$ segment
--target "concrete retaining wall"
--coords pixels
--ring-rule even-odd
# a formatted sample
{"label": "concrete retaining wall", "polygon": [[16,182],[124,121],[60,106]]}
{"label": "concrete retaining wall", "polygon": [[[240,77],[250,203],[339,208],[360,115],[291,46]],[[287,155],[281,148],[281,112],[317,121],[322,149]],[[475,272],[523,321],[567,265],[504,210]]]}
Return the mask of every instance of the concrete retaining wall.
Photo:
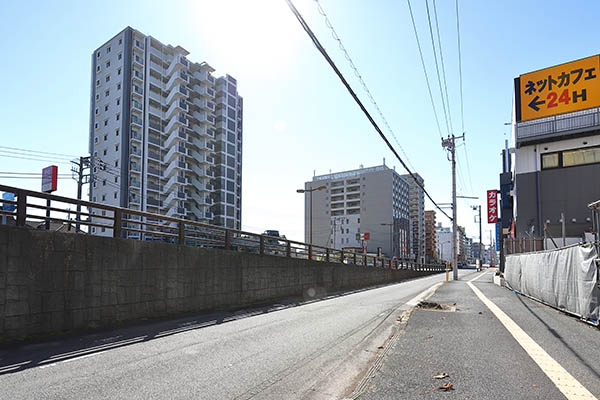
{"label": "concrete retaining wall", "polygon": [[6,341],[64,331],[114,325],[123,322],[142,319],[238,308],[286,299],[311,296],[393,282],[432,273],[356,266],[312,261],[152,242],[30,230],[25,228],[0,226],[0,341]]}

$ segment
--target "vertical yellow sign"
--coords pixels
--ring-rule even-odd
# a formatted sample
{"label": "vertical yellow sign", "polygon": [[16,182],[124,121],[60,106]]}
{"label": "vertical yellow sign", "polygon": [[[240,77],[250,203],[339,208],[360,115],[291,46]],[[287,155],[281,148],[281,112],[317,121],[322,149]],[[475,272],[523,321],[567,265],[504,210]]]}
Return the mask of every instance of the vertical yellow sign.
{"label": "vertical yellow sign", "polygon": [[524,121],[553,115],[568,112],[600,106],[600,56],[596,55],[590,57],[521,75],[519,81],[517,92],[517,98],[520,109],[520,121]]}

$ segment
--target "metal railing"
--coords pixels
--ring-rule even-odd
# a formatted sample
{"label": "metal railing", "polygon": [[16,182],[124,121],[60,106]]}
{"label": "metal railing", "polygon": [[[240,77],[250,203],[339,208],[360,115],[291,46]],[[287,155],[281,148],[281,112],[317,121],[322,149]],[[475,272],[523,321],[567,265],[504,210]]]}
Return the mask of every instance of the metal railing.
{"label": "metal railing", "polygon": [[[23,227],[34,221],[45,222],[48,230],[50,222],[81,225],[115,238],[139,239],[230,250],[256,254],[277,256],[328,262],[396,269],[439,272],[445,271],[445,266],[438,264],[423,264],[408,260],[402,260],[357,253],[300,242],[284,238],[264,235],[172,217],[49,194],[10,186],[0,185],[0,191],[14,193],[17,200],[0,199],[0,202],[15,210],[0,209],[0,214],[13,218],[17,226]],[[65,214],[76,214],[76,220],[65,218]],[[34,210],[45,211],[46,215],[34,214]],[[36,204],[35,200],[41,203],[45,200],[46,204]],[[87,212],[81,210],[87,207]]]}
{"label": "metal railing", "polygon": [[585,110],[568,113],[537,119],[530,121],[525,121],[517,123],[516,128],[516,136],[517,142],[524,142],[538,139],[541,137],[559,135],[564,132],[577,131],[582,131],[596,129],[600,124],[600,108],[594,108]]}

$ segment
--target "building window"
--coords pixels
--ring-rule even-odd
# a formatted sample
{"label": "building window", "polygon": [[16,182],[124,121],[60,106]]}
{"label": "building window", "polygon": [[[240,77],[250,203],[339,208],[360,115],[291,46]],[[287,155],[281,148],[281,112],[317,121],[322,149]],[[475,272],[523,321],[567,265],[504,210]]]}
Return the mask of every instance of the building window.
{"label": "building window", "polygon": [[107,141],[107,134],[104,134],[104,141]]}
{"label": "building window", "polygon": [[95,110],[95,114],[98,115],[99,111],[99,110],[97,107]]}
{"label": "building window", "polygon": [[115,151],[118,151],[119,150],[119,146],[117,143],[115,146]]}
{"label": "building window", "polygon": [[115,160],[114,165],[116,167],[118,167],[119,162],[117,161],[119,160]]}
{"label": "building window", "polygon": [[117,86],[117,90],[120,90],[121,88],[121,83],[118,83]]}
{"label": "building window", "polygon": [[96,86],[99,86],[100,84],[100,80],[97,80],[96,82]]}
{"label": "building window", "polygon": [[555,168],[559,167],[559,153],[552,153],[550,154],[542,154],[541,159],[542,157],[542,169],[546,169]]}
{"label": "building window", "polygon": [[118,42],[120,46],[122,44],[122,40],[124,39],[121,38],[120,37]]}
{"label": "building window", "polygon": [[104,107],[104,110],[105,112],[108,111],[108,107],[109,107],[107,103]]}
{"label": "building window", "polygon": [[109,45],[106,49],[106,53],[108,54],[109,52],[110,54],[111,48]]}
{"label": "building window", "polygon": [[97,58],[100,58],[101,56],[101,54],[98,50],[97,54]]}
{"label": "building window", "polygon": [[600,146],[595,148],[586,148],[574,150],[564,151],[562,153],[562,159],[563,167],[567,167],[572,166],[589,164],[600,163]]}
{"label": "building window", "polygon": [[120,104],[120,98],[117,98],[116,101],[116,105],[119,106]]}
{"label": "building window", "polygon": [[118,176],[115,176],[114,178],[114,182],[117,183],[118,183]]}
{"label": "building window", "polygon": [[107,151],[105,148],[103,151],[103,155],[106,156],[107,155]]}
{"label": "building window", "polygon": [[107,126],[108,122],[108,120],[104,120],[104,126]]}
{"label": "building window", "polygon": [[116,117],[117,122],[120,118],[120,114],[117,113],[116,116]]}
{"label": "building window", "polygon": [[114,192],[114,199],[117,199],[117,192]]}
{"label": "building window", "polygon": [[110,80],[110,75],[107,75],[105,78],[105,82],[109,82]]}
{"label": "building window", "polygon": [[96,95],[96,100],[99,100],[99,96],[100,97],[98,93]]}
{"label": "building window", "polygon": [[106,179],[104,179],[102,183],[102,186],[106,186]]}
{"label": "building window", "polygon": [[106,90],[105,93],[105,97],[108,97],[110,93],[109,90]]}
{"label": "building window", "polygon": [[119,129],[116,129],[115,134],[117,136],[119,136]]}
{"label": "building window", "polygon": [[101,68],[100,64],[99,66],[98,64],[97,67],[96,71],[99,72],[100,72]]}
{"label": "building window", "polygon": [[106,68],[109,68],[110,66],[110,61],[107,61],[106,64]]}
{"label": "building window", "polygon": [[119,75],[121,75],[121,68],[118,68],[117,73]]}
{"label": "building window", "polygon": [[102,201],[106,201],[106,196],[104,193],[102,196]]}
{"label": "building window", "polygon": [[122,58],[122,53],[119,53],[118,56],[118,60],[121,60]]}
{"label": "building window", "polygon": [[[104,234],[105,230],[105,227],[102,227],[101,229],[101,233],[102,231]],[[105,197],[104,195],[103,197]]]}
{"label": "building window", "polygon": [[99,139],[98,141],[98,137],[95,137],[94,142],[97,143],[98,143]]}
{"label": "building window", "polygon": [[94,126],[95,126],[95,129],[98,129],[98,123],[96,122]]}

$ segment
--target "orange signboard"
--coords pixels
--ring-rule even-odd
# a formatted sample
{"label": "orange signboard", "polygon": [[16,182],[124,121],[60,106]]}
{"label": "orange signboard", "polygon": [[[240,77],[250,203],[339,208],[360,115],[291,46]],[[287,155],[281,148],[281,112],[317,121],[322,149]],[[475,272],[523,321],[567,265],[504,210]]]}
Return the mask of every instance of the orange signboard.
{"label": "orange signboard", "polygon": [[517,80],[515,87],[517,103],[518,121],[524,121],[579,110],[600,106],[600,56],[596,55],[590,57],[566,63],[521,75]]}

